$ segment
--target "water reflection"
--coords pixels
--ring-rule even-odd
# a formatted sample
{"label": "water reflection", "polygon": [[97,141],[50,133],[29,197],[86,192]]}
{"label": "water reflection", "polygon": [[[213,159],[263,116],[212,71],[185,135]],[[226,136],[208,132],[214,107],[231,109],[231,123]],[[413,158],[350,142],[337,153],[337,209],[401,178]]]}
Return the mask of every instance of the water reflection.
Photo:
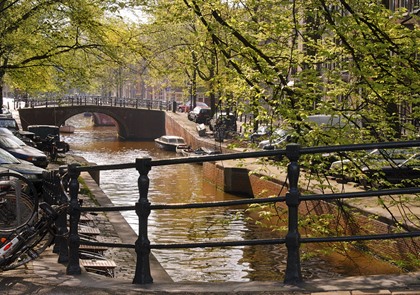
{"label": "water reflection", "polygon": [[[286,250],[284,245],[270,245],[268,246],[257,246],[170,250],[153,250],[154,254],[172,278],[176,281],[205,281],[209,282],[226,281],[247,281],[282,280],[286,264]],[[248,220],[244,208],[223,208],[205,209],[163,210],[152,211],[149,222],[149,238],[152,243],[171,243],[221,241],[277,237],[275,233],[257,226]],[[89,118],[79,115],[66,122],[77,127],[74,134],[64,135],[62,139],[70,144],[71,152],[97,164],[109,164],[134,162],[136,158],[149,157],[156,159],[175,157],[174,153],[164,151],[156,148],[153,142],[129,141],[118,141],[115,127],[93,127]],[[180,203],[205,202],[234,199],[235,196],[221,192],[213,185],[203,180],[201,166],[193,164],[175,165],[153,167],[149,174],[150,181],[149,198],[152,203]],[[132,205],[139,199],[137,183],[139,173],[134,169],[101,172],[101,187],[115,205]],[[302,262],[303,278],[323,278],[340,276],[332,264],[316,258],[311,258]],[[124,211],[123,215],[137,233],[138,227],[136,212]]]}

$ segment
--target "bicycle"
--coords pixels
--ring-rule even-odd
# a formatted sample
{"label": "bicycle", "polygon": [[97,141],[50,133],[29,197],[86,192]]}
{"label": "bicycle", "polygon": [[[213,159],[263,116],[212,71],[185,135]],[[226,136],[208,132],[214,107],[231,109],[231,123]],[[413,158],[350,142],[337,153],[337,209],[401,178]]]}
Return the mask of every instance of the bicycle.
{"label": "bicycle", "polygon": [[5,170],[0,172],[0,232],[6,232],[18,229],[25,224],[29,223],[35,219],[36,219],[37,215],[38,194],[33,184],[27,180],[24,176],[16,172],[11,172]]}
{"label": "bicycle", "polygon": [[36,259],[43,251],[53,243],[55,237],[57,236],[54,223],[58,215],[66,210],[67,204],[52,206],[44,202],[38,203],[37,195],[35,189],[31,183],[22,176],[16,173],[10,172],[5,173],[0,173],[0,189],[1,187],[0,199],[0,272],[10,270],[27,263],[32,260]]}

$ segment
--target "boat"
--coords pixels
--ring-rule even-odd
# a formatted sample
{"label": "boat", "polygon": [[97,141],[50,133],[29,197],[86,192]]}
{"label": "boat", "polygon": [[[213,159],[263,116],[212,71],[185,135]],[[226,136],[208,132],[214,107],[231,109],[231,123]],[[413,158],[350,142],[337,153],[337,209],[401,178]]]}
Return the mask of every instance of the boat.
{"label": "boat", "polygon": [[186,144],[182,144],[177,146],[176,147],[176,152],[182,154],[183,150],[188,149],[190,149],[190,146]]}
{"label": "boat", "polygon": [[181,152],[183,156],[187,157],[194,156],[205,155],[204,151],[200,148],[196,149],[188,148],[187,149],[183,149]]}
{"label": "boat", "polygon": [[115,126],[116,124],[115,120],[111,117],[107,115],[102,113],[98,113],[94,112],[92,115],[92,119],[94,124],[94,126]]}
{"label": "boat", "polygon": [[220,154],[222,153],[220,149],[213,149],[205,147],[201,147],[201,148],[206,155],[211,155]]}
{"label": "boat", "polygon": [[169,151],[176,151],[176,147],[182,145],[186,145],[185,139],[179,136],[169,135],[164,135],[160,137],[155,139],[155,144],[160,148]]}
{"label": "boat", "polygon": [[60,134],[61,133],[74,133],[75,129],[75,127],[71,125],[63,125],[59,127]]}
{"label": "boat", "polygon": [[199,147],[201,148],[194,149],[190,148],[184,149],[181,151],[182,155],[187,157],[191,156],[208,155],[220,154],[221,152],[217,150],[210,149],[205,147]]}

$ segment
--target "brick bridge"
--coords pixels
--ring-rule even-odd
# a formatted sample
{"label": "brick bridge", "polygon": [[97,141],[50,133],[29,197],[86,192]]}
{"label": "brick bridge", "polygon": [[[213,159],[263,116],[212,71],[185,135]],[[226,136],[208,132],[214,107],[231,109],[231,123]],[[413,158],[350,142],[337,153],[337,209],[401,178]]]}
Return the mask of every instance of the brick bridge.
{"label": "brick bridge", "polygon": [[128,107],[124,104],[118,105],[108,105],[82,104],[76,105],[72,104],[63,106],[55,104],[45,104],[44,102],[43,106],[36,106],[32,105],[32,107],[19,109],[19,114],[23,131],[27,129],[28,125],[54,125],[59,126],[64,125],[66,120],[75,115],[87,112],[101,113],[109,116],[113,118],[117,124],[118,132],[119,137],[123,139],[135,139],[148,140],[153,139],[165,134],[165,112],[160,109],[156,110],[149,108]]}

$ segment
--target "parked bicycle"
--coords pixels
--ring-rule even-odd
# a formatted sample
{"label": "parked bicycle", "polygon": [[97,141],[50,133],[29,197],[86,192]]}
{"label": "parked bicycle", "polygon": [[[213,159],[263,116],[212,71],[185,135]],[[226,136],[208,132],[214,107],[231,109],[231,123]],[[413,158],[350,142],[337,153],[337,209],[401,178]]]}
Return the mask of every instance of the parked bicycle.
{"label": "parked bicycle", "polygon": [[53,243],[56,233],[54,222],[59,214],[66,210],[67,204],[52,206],[44,202],[38,203],[37,194],[34,187],[31,182],[24,177],[14,172],[0,172],[0,179],[0,271],[10,270],[27,263],[32,260],[37,258],[45,249]]}

